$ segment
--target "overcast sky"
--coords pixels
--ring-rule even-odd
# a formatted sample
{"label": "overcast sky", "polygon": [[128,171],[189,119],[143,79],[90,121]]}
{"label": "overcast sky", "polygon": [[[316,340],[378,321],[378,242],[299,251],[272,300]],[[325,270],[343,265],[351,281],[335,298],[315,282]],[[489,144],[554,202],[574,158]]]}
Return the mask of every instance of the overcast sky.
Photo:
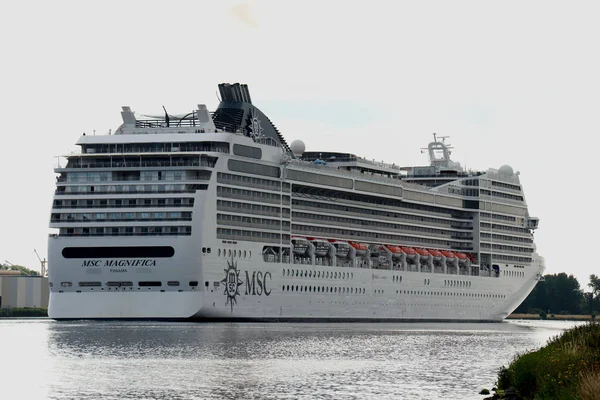
{"label": "overcast sky", "polygon": [[596,173],[600,100],[598,2],[510,1],[259,1],[55,1],[3,2],[0,6],[0,36],[3,44],[0,64],[1,168],[2,173],[0,260],[40,269],[34,250],[46,257],[49,218],[54,188],[54,157],[75,149],[74,143],[83,132],[101,134],[119,127],[121,105],[129,105],[138,113],[161,113],[163,104],[172,114],[191,112],[199,102],[216,109],[218,82],[248,83],[253,103],[268,115],[288,140],[302,139],[309,150],[342,151],[401,165],[426,165],[427,157],[418,150],[429,142],[433,132],[450,137],[455,161],[477,170],[509,164],[520,173],[531,215],[541,219],[536,238],[539,253],[546,258],[547,273],[565,272],[575,275],[586,289],[590,273],[600,274],[600,266],[591,250],[598,246],[598,210]]}

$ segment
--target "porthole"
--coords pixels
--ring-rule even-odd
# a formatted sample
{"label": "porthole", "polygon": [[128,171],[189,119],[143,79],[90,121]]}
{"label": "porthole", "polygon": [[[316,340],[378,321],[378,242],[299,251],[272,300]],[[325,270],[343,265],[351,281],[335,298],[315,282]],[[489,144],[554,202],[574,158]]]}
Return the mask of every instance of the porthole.
{"label": "porthole", "polygon": [[295,276],[298,277],[299,272],[300,271],[296,270]]}
{"label": "porthole", "polygon": [[243,256],[245,259],[247,255],[247,251],[245,249],[243,252]]}
{"label": "porthole", "polygon": [[251,258],[251,251],[248,252],[249,256],[247,257]]}
{"label": "porthole", "polygon": [[284,268],[283,273],[284,278],[286,275],[286,271]]}
{"label": "porthole", "polygon": [[218,255],[220,258],[221,254],[221,249],[219,249],[218,251]]}
{"label": "porthole", "polygon": [[229,249],[228,252],[228,257],[231,257],[232,256],[231,249]]}

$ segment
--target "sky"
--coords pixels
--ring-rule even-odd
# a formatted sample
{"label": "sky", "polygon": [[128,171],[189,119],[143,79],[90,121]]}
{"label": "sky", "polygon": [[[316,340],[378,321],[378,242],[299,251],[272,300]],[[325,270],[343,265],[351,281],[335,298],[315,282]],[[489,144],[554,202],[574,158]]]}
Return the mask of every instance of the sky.
{"label": "sky", "polygon": [[119,128],[121,106],[128,105],[138,113],[161,113],[163,105],[171,114],[190,113],[200,102],[215,110],[219,82],[248,83],[253,103],[269,116],[289,142],[303,139],[308,150],[341,151],[400,165],[427,165],[428,159],[419,151],[431,140],[433,132],[450,137],[454,160],[470,169],[483,170],[507,164],[519,171],[531,215],[541,219],[535,236],[538,252],[546,258],[547,273],[572,273],[586,290],[590,274],[600,274],[600,265],[590,251],[597,246],[596,173],[600,101],[600,56],[598,50],[600,3],[579,1],[356,1],[149,1],[3,1],[0,7],[0,37],[3,45],[0,63],[0,162],[4,188],[0,201],[0,260],[40,270],[34,250],[46,258],[49,220],[55,181],[55,157],[76,149],[75,142],[83,132],[101,134]]}

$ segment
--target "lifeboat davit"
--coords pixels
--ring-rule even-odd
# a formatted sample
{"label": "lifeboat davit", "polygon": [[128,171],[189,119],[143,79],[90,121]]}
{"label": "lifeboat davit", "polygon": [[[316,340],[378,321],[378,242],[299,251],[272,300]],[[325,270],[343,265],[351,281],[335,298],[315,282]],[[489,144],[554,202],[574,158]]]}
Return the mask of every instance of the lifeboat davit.
{"label": "lifeboat davit", "polygon": [[308,249],[309,245],[309,243],[306,238],[300,237],[294,237],[294,236],[291,238],[293,249],[294,254],[299,255],[305,255]]}
{"label": "lifeboat davit", "polygon": [[403,254],[402,248],[398,246],[388,245],[384,245],[392,254],[392,258],[398,259],[401,258],[404,253]]}
{"label": "lifeboat davit", "polygon": [[336,249],[336,256],[342,258],[348,258],[351,247],[348,242],[336,240],[334,239],[328,239],[328,241],[332,244],[333,244]]}
{"label": "lifeboat davit", "polygon": [[415,250],[415,249],[408,247],[401,247],[401,250],[406,254],[408,259],[414,259],[418,253]]}
{"label": "lifeboat davit", "polygon": [[320,238],[307,238],[315,247],[315,255],[320,256],[324,256],[328,254],[330,247],[329,243],[326,239]]}
{"label": "lifeboat davit", "polygon": [[[451,252],[452,251],[441,250],[441,253],[445,256],[448,261],[453,261],[456,257],[455,253]],[[466,256],[465,257],[466,259]]]}
{"label": "lifeboat davit", "polygon": [[368,250],[369,250],[367,245],[362,243],[353,242],[349,242],[350,245],[356,250],[356,254],[359,256],[363,256],[367,254]]}
{"label": "lifeboat davit", "polygon": [[436,249],[429,249],[428,252],[432,255],[434,260],[440,260],[443,256],[442,252]]}

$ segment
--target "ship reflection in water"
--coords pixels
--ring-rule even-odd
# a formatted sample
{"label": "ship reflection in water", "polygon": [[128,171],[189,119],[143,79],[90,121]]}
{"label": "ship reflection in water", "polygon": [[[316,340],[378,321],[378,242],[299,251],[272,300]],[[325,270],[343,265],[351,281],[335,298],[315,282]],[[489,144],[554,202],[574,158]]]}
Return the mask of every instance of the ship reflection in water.
{"label": "ship reflection in water", "polygon": [[377,399],[397,398],[406,399],[479,399],[479,389],[493,386],[497,369],[511,360],[515,354],[538,346],[575,323],[539,321],[485,324],[212,324],[137,322],[70,322],[7,320],[0,322],[0,351],[7,363],[0,378],[2,398],[103,399]]}

